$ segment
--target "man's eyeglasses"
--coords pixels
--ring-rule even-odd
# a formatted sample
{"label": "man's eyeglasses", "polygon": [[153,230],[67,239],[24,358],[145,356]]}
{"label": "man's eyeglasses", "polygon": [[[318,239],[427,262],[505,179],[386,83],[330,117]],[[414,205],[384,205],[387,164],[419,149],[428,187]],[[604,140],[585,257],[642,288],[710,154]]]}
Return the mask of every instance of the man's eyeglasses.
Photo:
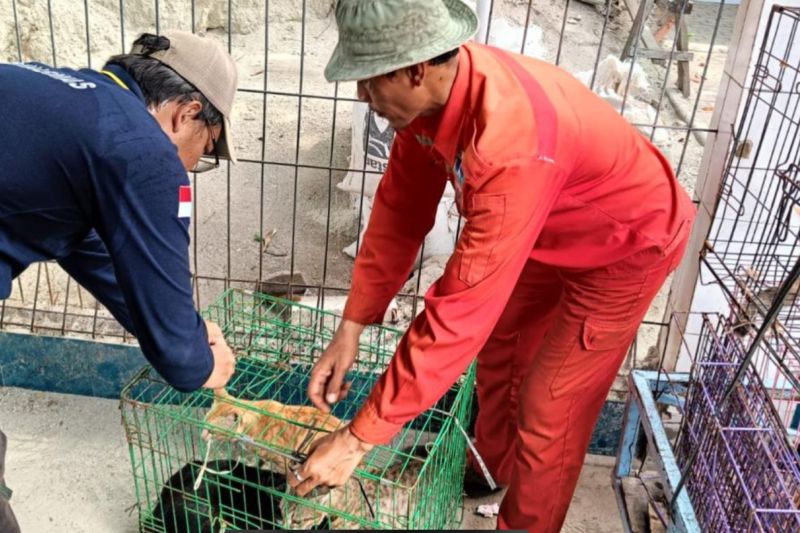
{"label": "man's eyeglasses", "polygon": [[209,133],[212,145],[211,153],[206,153],[200,158],[195,166],[191,171],[195,173],[203,173],[215,169],[219,167],[219,159],[216,141],[213,134],[213,130],[209,126]]}

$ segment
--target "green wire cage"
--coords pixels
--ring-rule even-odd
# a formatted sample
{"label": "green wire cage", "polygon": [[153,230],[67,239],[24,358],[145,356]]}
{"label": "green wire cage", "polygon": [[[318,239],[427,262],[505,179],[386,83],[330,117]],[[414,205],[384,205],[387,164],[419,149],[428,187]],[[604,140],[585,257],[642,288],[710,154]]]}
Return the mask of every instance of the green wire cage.
{"label": "green wire cage", "polygon": [[302,499],[287,488],[286,477],[292,457],[307,450],[307,444],[353,417],[388,364],[402,333],[385,327],[369,326],[361,337],[357,361],[346,378],[353,384],[349,394],[328,416],[311,408],[305,392],[312,366],[331,339],[340,318],[334,314],[273,297],[233,289],[225,292],[205,313],[205,317],[218,323],[237,356],[237,369],[223,397],[204,389],[187,395],[170,387],[148,366],[122,390],[121,409],[130,452],[141,531],[145,533],[205,532],[246,529],[458,529],[462,516],[462,484],[467,444],[464,431],[469,421],[474,383],[474,364],[435,406],[408,424],[389,445],[374,448],[359,466],[353,478],[342,487],[317,491]]}

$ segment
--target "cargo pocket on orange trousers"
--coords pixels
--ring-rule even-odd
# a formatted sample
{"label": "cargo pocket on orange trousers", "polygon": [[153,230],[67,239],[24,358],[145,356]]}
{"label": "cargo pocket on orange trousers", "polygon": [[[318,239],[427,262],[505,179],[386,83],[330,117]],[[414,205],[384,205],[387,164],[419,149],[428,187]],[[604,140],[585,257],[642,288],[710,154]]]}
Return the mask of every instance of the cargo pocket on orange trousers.
{"label": "cargo pocket on orange trousers", "polygon": [[493,250],[501,235],[505,216],[506,204],[505,195],[486,195],[474,194],[471,199],[469,208],[466,215],[468,220],[461,243],[461,256],[458,275],[460,280],[470,286],[477,284],[495,270],[497,261],[493,257]]}
{"label": "cargo pocket on orange trousers", "polygon": [[639,324],[630,322],[608,322],[587,317],[581,327],[579,342],[573,344],[573,348],[565,356],[551,383],[550,390],[552,398],[557,398],[569,393],[581,392],[609,379],[609,374],[616,374],[625,354],[631,344]]}

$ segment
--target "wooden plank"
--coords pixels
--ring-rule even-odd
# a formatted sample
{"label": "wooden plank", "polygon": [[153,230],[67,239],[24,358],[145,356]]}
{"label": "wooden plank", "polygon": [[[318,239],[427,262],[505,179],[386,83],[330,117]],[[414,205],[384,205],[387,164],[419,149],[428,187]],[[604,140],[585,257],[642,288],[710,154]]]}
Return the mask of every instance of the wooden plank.
{"label": "wooden plank", "polygon": [[[653,6],[653,0],[645,0],[640,4],[622,54],[622,60],[629,59],[637,48],[636,41],[640,33],[643,41],[648,48],[658,49],[659,48],[654,38],[644,26],[648,16]],[[656,46],[652,48],[647,42],[645,34],[649,34]]]}
{"label": "wooden plank", "polygon": [[622,479],[622,488],[627,506],[626,510],[629,519],[630,529],[630,533],[649,533],[649,524],[648,507],[649,509],[648,495],[640,481],[637,477],[627,477]]}
{"label": "wooden plank", "polygon": [[669,51],[660,49],[658,50],[645,49],[639,51],[639,55],[647,57],[651,59],[655,59],[668,60],[672,56],[673,61],[691,61],[695,55],[691,52],[677,51],[673,53]]}
{"label": "wooden plank", "polygon": [[[624,60],[631,57],[631,52],[634,48],[635,37],[639,32],[637,25],[637,19],[642,27],[641,38],[646,48],[650,50],[660,50],[661,48],[658,42],[650,30],[647,29],[644,25],[653,6],[653,0],[644,0],[644,6],[637,0],[622,0],[634,23],[623,51],[622,58]],[[655,58],[653,62],[662,62],[662,60]],[[645,13],[641,13],[643,7]]]}
{"label": "wooden plank", "polygon": [[[680,13],[682,1],[674,2],[676,1],[670,1],[668,5],[671,11],[677,14]],[[694,2],[690,0],[686,0],[686,4],[683,8],[683,14],[688,15],[692,13],[693,9]]]}
{"label": "wooden plank", "polygon": [[641,3],[637,0],[623,0],[625,7],[632,19],[634,19],[639,9]]}

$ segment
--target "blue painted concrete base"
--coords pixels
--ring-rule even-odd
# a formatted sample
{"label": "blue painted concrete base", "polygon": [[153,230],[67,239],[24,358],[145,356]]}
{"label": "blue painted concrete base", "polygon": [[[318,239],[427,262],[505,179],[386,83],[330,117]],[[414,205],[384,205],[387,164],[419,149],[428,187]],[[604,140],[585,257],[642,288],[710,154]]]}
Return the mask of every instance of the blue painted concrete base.
{"label": "blue painted concrete base", "polygon": [[[36,390],[110,398],[119,398],[122,388],[147,362],[137,347],[64,338],[0,332],[0,386],[12,386]],[[594,431],[589,453],[615,456],[621,432],[624,404],[617,402],[606,402]]]}
{"label": "blue painted concrete base", "polygon": [[0,332],[0,385],[19,387],[37,390],[110,398],[119,398],[122,387],[139,370],[147,363],[138,347],[63,338]]}

